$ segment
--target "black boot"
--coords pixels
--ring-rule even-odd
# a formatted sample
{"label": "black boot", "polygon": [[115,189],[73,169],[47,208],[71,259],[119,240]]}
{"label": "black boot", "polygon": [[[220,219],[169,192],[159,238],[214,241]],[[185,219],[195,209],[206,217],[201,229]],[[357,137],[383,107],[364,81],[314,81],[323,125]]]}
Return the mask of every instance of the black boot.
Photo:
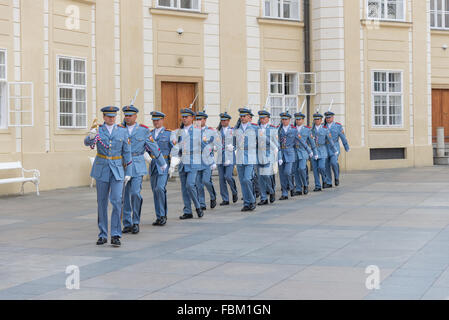
{"label": "black boot", "polygon": [[134,224],[132,228],[132,234],[138,234],[140,230],[139,227],[139,225],[138,224]]}
{"label": "black boot", "polygon": [[268,200],[263,200],[259,202],[258,205],[260,206],[267,205],[268,204]]}
{"label": "black boot", "polygon": [[197,209],[196,210],[198,217],[199,218],[203,217],[204,213],[202,209],[199,208]]}
{"label": "black boot", "polygon": [[111,242],[112,246],[116,247],[120,247],[121,246],[120,237],[116,236],[115,236],[111,238]]}
{"label": "black boot", "polygon": [[229,205],[229,201],[224,201],[220,203],[220,206],[225,206]]}
{"label": "black boot", "polygon": [[217,203],[216,204],[216,200],[210,200],[210,205],[212,210],[213,209],[215,208]]}
{"label": "black boot", "polygon": [[271,194],[270,195],[270,203],[274,203],[275,201],[275,193]]}
{"label": "black boot", "polygon": [[132,231],[132,227],[131,226],[129,227],[124,227],[122,231],[122,233],[126,234],[127,233],[131,233]]}
{"label": "black boot", "polygon": [[102,245],[106,243],[107,243],[107,239],[105,238],[100,237],[97,241],[96,244],[97,245]]}
{"label": "black boot", "polygon": [[335,186],[339,186],[339,179],[335,179]]}

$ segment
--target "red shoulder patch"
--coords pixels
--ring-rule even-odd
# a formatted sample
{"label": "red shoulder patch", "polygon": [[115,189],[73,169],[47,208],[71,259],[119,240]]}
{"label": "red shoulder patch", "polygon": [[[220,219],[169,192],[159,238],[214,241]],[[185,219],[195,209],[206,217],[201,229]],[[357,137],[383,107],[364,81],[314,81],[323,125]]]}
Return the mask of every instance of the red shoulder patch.
{"label": "red shoulder patch", "polygon": [[270,123],[270,127],[276,128],[276,126],[275,126],[271,124]]}
{"label": "red shoulder patch", "polygon": [[258,124],[254,123],[250,123],[253,125],[258,126]]}
{"label": "red shoulder patch", "polygon": [[140,127],[143,127],[149,129],[148,127],[142,124],[140,124]]}
{"label": "red shoulder patch", "polygon": [[306,128],[311,129],[311,127],[307,126],[305,126]]}
{"label": "red shoulder patch", "polygon": [[117,126],[123,128],[125,128],[122,124],[118,124]]}
{"label": "red shoulder patch", "polygon": [[208,127],[208,129],[213,130],[214,130],[216,129],[212,127]]}
{"label": "red shoulder patch", "polygon": [[343,125],[341,123],[337,122],[336,123],[336,124],[341,125]]}
{"label": "red shoulder patch", "polygon": [[291,126],[292,128],[296,128],[296,126],[292,125]]}

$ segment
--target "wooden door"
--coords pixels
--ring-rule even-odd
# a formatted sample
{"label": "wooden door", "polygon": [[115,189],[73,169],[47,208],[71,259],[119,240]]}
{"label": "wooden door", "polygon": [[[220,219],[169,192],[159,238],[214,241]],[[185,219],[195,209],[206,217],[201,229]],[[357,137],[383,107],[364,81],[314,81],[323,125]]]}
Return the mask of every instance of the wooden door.
{"label": "wooden door", "polygon": [[437,135],[436,131],[437,127],[445,127],[445,141],[449,142],[449,89],[432,89],[432,131],[433,141],[436,142],[436,135]]}
{"label": "wooden door", "polygon": [[[161,107],[162,111],[166,116],[164,122],[164,126],[168,129],[173,130],[179,127],[181,123],[181,119],[180,110],[189,106],[193,101],[195,97],[195,83],[162,82],[161,95]],[[195,110],[195,107],[192,108]]]}

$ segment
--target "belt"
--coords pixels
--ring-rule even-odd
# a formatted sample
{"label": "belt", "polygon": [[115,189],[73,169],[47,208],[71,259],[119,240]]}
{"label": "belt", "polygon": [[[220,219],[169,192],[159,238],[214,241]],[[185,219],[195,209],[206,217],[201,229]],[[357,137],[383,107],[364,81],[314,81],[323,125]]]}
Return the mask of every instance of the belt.
{"label": "belt", "polygon": [[[163,157],[164,159],[168,159],[169,157],[169,155],[164,155]],[[155,159],[157,158],[153,155],[151,155],[152,160],[153,159]]]}
{"label": "belt", "polygon": [[123,158],[122,156],[110,157],[100,154],[97,153],[97,157],[109,160],[118,160]]}

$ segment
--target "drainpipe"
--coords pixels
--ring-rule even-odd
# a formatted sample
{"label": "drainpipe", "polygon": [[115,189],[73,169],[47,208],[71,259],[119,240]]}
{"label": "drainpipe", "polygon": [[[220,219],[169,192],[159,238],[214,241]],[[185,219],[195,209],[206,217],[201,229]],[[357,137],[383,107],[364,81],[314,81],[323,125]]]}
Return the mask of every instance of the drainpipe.
{"label": "drainpipe", "polygon": [[[310,0],[304,0],[304,38],[304,69],[306,73],[311,72],[310,49]],[[307,123],[310,127],[310,111],[311,107],[310,102],[310,95],[306,95],[307,105]],[[306,91],[308,94],[310,91],[310,86],[305,85]],[[306,81],[310,82],[310,78],[306,76]]]}

